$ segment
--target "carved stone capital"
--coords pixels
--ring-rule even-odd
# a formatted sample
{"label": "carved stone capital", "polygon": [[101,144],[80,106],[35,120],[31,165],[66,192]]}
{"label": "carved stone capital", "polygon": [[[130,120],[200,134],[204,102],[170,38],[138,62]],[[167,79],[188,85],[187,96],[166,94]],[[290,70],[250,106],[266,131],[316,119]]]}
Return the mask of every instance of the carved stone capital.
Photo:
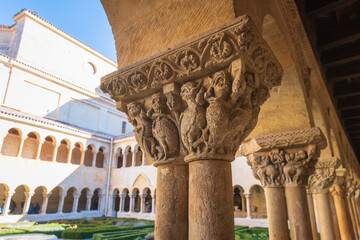
{"label": "carved stone capital", "polygon": [[336,157],[333,157],[329,158],[319,158],[318,161],[315,166],[315,171],[309,178],[309,187],[313,189],[315,193],[326,193],[330,187],[331,187],[334,181],[336,176],[335,172],[337,167],[339,167],[340,163],[340,162]]}
{"label": "carved stone capital", "polygon": [[356,182],[353,178],[349,177],[348,176],[346,183],[346,193],[348,198],[355,198],[356,191],[358,187],[358,182]]}
{"label": "carved stone capital", "polygon": [[348,173],[349,172],[345,169],[343,168],[341,169],[337,169],[336,172],[336,176],[333,184],[329,190],[333,196],[345,196],[346,194],[346,177]]}
{"label": "carved stone capital", "polygon": [[257,137],[250,140],[243,144],[240,149],[242,155],[247,156],[248,160],[247,162],[251,167],[255,178],[259,179],[264,187],[271,187],[294,184],[299,185],[307,185],[309,176],[314,172],[317,159],[320,154],[320,150],[326,147],[326,139],[318,127],[304,130],[288,132]]}
{"label": "carved stone capital", "polygon": [[269,91],[272,87],[280,85],[283,71],[281,66],[262,37],[260,33],[248,16],[243,16],[157,55],[148,58],[103,77],[99,88],[117,102],[117,109],[126,113],[134,128],[136,139],[140,145],[155,161],[155,165],[162,163],[169,163],[184,158],[186,162],[202,159],[232,161],[238,148],[241,143],[255,127],[261,106],[269,96]]}

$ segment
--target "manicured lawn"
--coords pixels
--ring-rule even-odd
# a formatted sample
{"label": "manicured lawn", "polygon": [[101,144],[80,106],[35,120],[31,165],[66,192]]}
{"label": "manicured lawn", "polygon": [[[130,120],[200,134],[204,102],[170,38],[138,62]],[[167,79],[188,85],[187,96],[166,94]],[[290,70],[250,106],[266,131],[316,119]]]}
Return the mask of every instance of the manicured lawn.
{"label": "manicured lawn", "polygon": [[[154,231],[154,222],[149,220],[129,219],[125,219],[105,217],[101,217],[99,218],[79,219],[61,220],[57,220],[46,222],[24,222],[8,224],[0,224],[0,236],[25,233],[35,233],[54,234],[60,238],[73,239],[83,239],[92,238],[95,240],[137,240],[144,239],[146,235],[152,234]],[[268,228],[251,228],[240,226],[235,226],[235,240],[239,240],[246,239],[250,240],[261,239],[268,239]]]}

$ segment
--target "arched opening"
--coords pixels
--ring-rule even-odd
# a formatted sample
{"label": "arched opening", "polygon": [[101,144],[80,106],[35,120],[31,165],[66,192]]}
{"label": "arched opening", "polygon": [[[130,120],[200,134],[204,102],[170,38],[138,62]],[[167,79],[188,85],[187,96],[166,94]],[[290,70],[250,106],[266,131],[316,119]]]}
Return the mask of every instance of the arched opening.
{"label": "arched opening", "polygon": [[4,139],[1,151],[2,155],[11,156],[17,156],[18,154],[21,142],[21,134],[19,130],[14,128],[12,128],[8,130],[8,133]]}
{"label": "arched opening", "polygon": [[117,153],[116,155],[117,157],[116,168],[120,168],[123,167],[123,158],[122,149],[120,148],[117,149]]}
{"label": "arched opening", "polygon": [[32,196],[29,208],[28,214],[39,214],[41,211],[42,206],[44,198],[44,194],[46,193],[46,188],[42,186],[38,187],[37,187],[34,192],[34,195]]}
{"label": "arched opening", "polygon": [[134,203],[133,204],[134,212],[140,212],[141,206],[141,199],[139,194],[139,190],[136,188],[135,188],[132,193],[133,195],[133,199]]}
{"label": "arched opening", "polygon": [[38,135],[33,132],[30,132],[27,136],[27,138],[25,139],[21,155],[21,157],[31,159],[36,159],[37,152],[39,147],[42,147],[38,144],[40,143],[38,137],[36,136]]}
{"label": "arched opening", "polygon": [[127,146],[125,150],[126,160],[126,167],[131,167],[132,165],[132,160],[133,154],[131,150],[131,147],[129,146]]}
{"label": "arched opening", "polygon": [[9,190],[9,187],[5,184],[0,184],[0,214],[3,214],[4,211],[6,211],[5,206],[5,202],[7,197],[6,194]]}
{"label": "arched opening", "polygon": [[99,197],[100,193],[100,189],[96,189],[94,192],[94,193],[91,199],[91,206],[90,210],[99,210],[100,196]]}
{"label": "arched opening", "polygon": [[145,199],[144,204],[145,202],[145,213],[151,213],[152,211],[152,203],[151,190],[148,188],[147,187],[144,191]]}
{"label": "arched opening", "polygon": [[86,209],[87,201],[87,194],[91,192],[90,191],[88,188],[83,188],[85,189],[82,189],[78,202],[78,206],[77,210],[78,212],[83,211],[87,210]]}
{"label": "arched opening", "polygon": [[242,187],[238,186],[235,186],[234,189],[234,213],[235,217],[246,217],[246,199],[244,195],[244,191]]}
{"label": "arched opening", "polygon": [[257,185],[253,185],[250,190],[251,196],[251,209],[252,217],[255,218],[265,218],[267,217],[266,208],[266,202],[264,190],[261,186]]}
{"label": "arched opening", "polygon": [[88,144],[87,149],[85,152],[84,163],[85,166],[89,166],[90,168],[92,166],[93,156],[94,152],[93,154],[93,148],[90,144],[89,146]]}
{"label": "arched opening", "polygon": [[114,189],[113,194],[113,210],[116,212],[118,212],[120,207],[120,202],[119,191],[118,189]]}
{"label": "arched opening", "polygon": [[25,205],[26,196],[25,193],[28,192],[28,187],[27,187],[23,185],[19,185],[15,190],[15,192],[10,201],[9,212],[9,214],[16,215],[23,214],[24,209]]}
{"label": "arched opening", "polygon": [[137,150],[135,156],[135,166],[141,166],[142,164],[143,153],[140,147],[137,147]]}
{"label": "arched opening", "polygon": [[71,159],[71,163],[75,165],[80,165],[82,152],[82,148],[80,144],[81,143],[75,143],[75,145],[73,149],[72,150]]}
{"label": "arched opening", "polygon": [[58,208],[60,200],[61,195],[62,197],[63,191],[61,187],[55,187],[51,192],[51,194],[48,199],[48,204],[47,208],[46,213],[56,213],[58,210]]}
{"label": "arched opening", "polygon": [[47,161],[52,161],[53,157],[55,143],[55,139],[53,137],[49,136],[47,136],[41,147],[40,158],[40,160]]}
{"label": "arched opening", "polygon": [[99,150],[96,156],[96,167],[99,168],[103,168],[104,166],[104,150],[101,146],[101,148],[99,148]]}
{"label": "arched opening", "polygon": [[56,162],[61,163],[66,163],[69,151],[69,144],[66,140],[62,140],[60,143],[60,144],[57,151]]}
{"label": "arched opening", "polygon": [[72,210],[74,202],[74,195],[76,192],[76,188],[72,187],[67,191],[67,193],[64,200],[63,211],[64,213],[68,213],[72,212]]}
{"label": "arched opening", "polygon": [[130,210],[130,198],[128,189],[124,189],[123,192],[122,196],[123,198],[125,194],[124,205],[124,212],[129,212]]}

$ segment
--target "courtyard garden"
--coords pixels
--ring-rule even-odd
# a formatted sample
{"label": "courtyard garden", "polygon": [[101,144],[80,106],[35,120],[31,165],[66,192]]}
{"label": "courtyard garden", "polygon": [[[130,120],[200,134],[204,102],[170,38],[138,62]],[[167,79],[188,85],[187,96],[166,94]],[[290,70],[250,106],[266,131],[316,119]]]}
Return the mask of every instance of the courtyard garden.
{"label": "courtyard garden", "polygon": [[[43,234],[55,235],[59,238],[66,239],[82,239],[105,240],[148,240],[153,239],[154,225],[154,221],[134,219],[126,219],[106,217],[100,217],[100,218],[57,220],[42,222],[25,222],[0,224],[0,237],[5,235],[22,234],[42,233]],[[257,239],[268,239],[268,229],[264,228],[252,228],[241,226],[235,226],[235,240],[248,239],[254,240]]]}

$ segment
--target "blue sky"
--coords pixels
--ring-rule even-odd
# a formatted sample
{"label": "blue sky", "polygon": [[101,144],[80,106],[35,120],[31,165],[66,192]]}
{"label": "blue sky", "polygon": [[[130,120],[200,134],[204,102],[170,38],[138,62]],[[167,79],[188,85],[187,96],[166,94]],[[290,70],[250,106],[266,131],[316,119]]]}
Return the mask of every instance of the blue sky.
{"label": "blue sky", "polygon": [[0,25],[10,25],[14,24],[13,16],[20,11],[25,8],[31,11],[37,11],[38,15],[83,42],[115,61],[116,61],[116,53],[114,40],[108,20],[100,0],[0,0]]}

